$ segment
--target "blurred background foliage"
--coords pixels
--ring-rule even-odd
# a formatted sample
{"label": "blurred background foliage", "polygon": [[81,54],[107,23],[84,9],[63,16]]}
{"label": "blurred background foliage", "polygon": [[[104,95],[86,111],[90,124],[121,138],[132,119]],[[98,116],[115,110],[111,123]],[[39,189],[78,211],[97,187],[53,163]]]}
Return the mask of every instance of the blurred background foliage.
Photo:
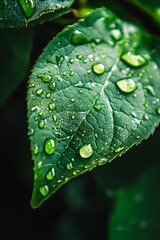
{"label": "blurred background foliage", "polygon": [[159,0],[155,1],[143,0],[115,0],[109,1],[105,0],[97,1],[93,1],[79,0],[72,6],[74,10],[69,14],[65,15],[51,22],[47,22],[31,28],[13,30],[0,30],[0,79],[1,83],[0,92],[0,132],[1,166],[0,180],[1,184],[0,213],[1,224],[0,227],[0,240],[7,240],[11,238],[16,239],[29,239],[82,240],[86,240],[98,238],[100,240],[126,240],[131,239],[144,240],[160,240],[160,187],[160,165],[159,158],[160,128],[157,128],[153,136],[139,145],[134,147],[124,155],[116,159],[109,164],[100,167],[73,180],[61,188],[60,190],[38,209],[34,210],[30,207],[30,202],[33,180],[33,163],[31,159],[30,147],[27,135],[27,120],[26,97],[27,82],[33,66],[37,58],[50,40],[67,25],[75,22],[79,18],[83,16],[92,8],[100,6],[105,6],[116,12],[120,17],[135,24],[139,24],[143,27],[157,36],[157,42],[159,42],[160,26],[160,15],[158,14],[153,16],[152,12],[160,12],[160,5]]}

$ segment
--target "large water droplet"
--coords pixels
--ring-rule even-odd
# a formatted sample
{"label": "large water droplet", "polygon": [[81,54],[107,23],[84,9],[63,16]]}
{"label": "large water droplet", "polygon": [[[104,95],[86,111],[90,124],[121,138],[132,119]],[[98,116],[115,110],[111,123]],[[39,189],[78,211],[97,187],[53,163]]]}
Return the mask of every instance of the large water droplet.
{"label": "large water droplet", "polygon": [[46,185],[42,185],[41,187],[40,185],[39,191],[43,197],[46,197],[49,193],[49,187]]}
{"label": "large water droplet", "polygon": [[105,70],[105,68],[103,64],[99,63],[95,63],[95,65],[94,63],[92,67],[94,72],[95,73],[99,75],[103,74]]}
{"label": "large water droplet", "polygon": [[126,93],[130,93],[134,91],[136,88],[136,84],[134,80],[129,78],[130,79],[121,79],[115,83],[117,84],[117,85],[120,90]]}
{"label": "large water droplet", "polygon": [[147,63],[145,58],[140,55],[135,53],[131,51],[127,51],[129,52],[124,53],[121,57],[122,60],[131,66],[136,67],[140,67],[146,64]]}
{"label": "large water droplet", "polygon": [[53,167],[47,174],[46,176],[47,180],[53,180],[53,179],[55,175],[55,171]]}
{"label": "large water droplet", "polygon": [[41,78],[42,81],[46,83],[47,83],[51,82],[52,78],[50,75],[44,74],[38,74],[38,77]]}
{"label": "large water droplet", "polygon": [[80,156],[83,158],[88,158],[92,156],[93,152],[93,150],[91,144],[87,144],[83,146],[82,146],[79,151]]}
{"label": "large water droplet", "polygon": [[44,145],[44,149],[46,154],[51,155],[55,152],[56,148],[56,144],[54,140],[49,138],[48,137],[45,141]]}
{"label": "large water droplet", "polygon": [[28,18],[32,17],[33,13],[34,14],[36,10],[36,1],[34,0],[19,0],[19,2],[23,10],[25,17]]}

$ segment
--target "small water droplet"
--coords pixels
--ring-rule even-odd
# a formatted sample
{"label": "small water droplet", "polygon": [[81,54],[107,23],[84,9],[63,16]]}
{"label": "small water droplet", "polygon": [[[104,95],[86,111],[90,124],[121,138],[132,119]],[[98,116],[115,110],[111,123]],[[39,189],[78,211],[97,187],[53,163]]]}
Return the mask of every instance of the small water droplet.
{"label": "small water droplet", "polygon": [[134,80],[130,78],[128,79],[121,79],[118,81],[116,83],[118,87],[122,92],[129,93],[133,92],[136,88],[136,84]]}
{"label": "small water droplet", "polygon": [[19,2],[23,10],[25,17],[28,18],[32,17],[36,10],[36,1],[34,0],[19,0]]}
{"label": "small water droplet", "polygon": [[55,176],[55,169],[53,167],[47,174],[46,176],[47,180],[53,180],[53,179]]}
{"label": "small water droplet", "polygon": [[34,145],[33,150],[33,154],[36,155],[40,152],[39,151],[38,145]]}
{"label": "small water droplet", "polygon": [[83,146],[82,146],[79,151],[80,156],[83,158],[88,158],[92,156],[93,154],[93,150],[91,144],[87,144]]}
{"label": "small water droplet", "polygon": [[61,56],[56,56],[56,62],[59,68],[61,66],[65,59],[63,55],[59,55]]}
{"label": "small water droplet", "polygon": [[117,147],[119,148],[115,149],[115,153],[119,153],[125,148],[123,147]]}
{"label": "small water droplet", "polygon": [[56,148],[56,144],[54,140],[49,138],[47,138],[44,143],[44,150],[46,154],[51,155],[55,152]]}
{"label": "small water droplet", "polygon": [[55,104],[53,103],[49,103],[48,107],[49,107],[50,110],[54,110],[55,108]]}
{"label": "small water droplet", "polygon": [[82,55],[78,54],[76,57],[78,58],[76,59],[80,59],[78,60],[82,59]]}
{"label": "small water droplet", "polygon": [[43,90],[41,89],[37,89],[36,92],[37,95],[41,95],[43,92]]}
{"label": "small water droplet", "polygon": [[76,101],[74,100],[76,99],[72,98],[69,100],[73,103]]}
{"label": "small water droplet", "polygon": [[28,86],[28,88],[34,88],[35,86],[35,84],[33,83],[29,83]]}
{"label": "small water droplet", "polygon": [[70,59],[69,62],[69,63],[73,64],[74,63],[74,59]]}
{"label": "small water droplet", "polygon": [[75,30],[72,34],[71,40],[73,44],[81,44],[89,42],[90,39],[89,39],[87,35],[79,30]]}
{"label": "small water droplet", "polygon": [[49,84],[49,88],[52,92],[53,91],[56,89],[56,85],[54,81],[51,81]]}
{"label": "small water droplet", "polygon": [[66,166],[67,170],[72,170],[73,168],[73,167],[72,163],[67,163]]}
{"label": "small water droplet", "polygon": [[100,105],[96,103],[96,105],[95,103],[93,107],[97,110],[100,111],[101,110],[101,106]]}
{"label": "small water droplet", "polygon": [[112,29],[111,32],[111,36],[117,41],[121,39],[122,38],[122,34],[120,30],[118,29]]}
{"label": "small water droplet", "polygon": [[42,81],[46,83],[50,83],[52,79],[53,78],[49,75],[45,74],[40,74],[36,75],[40,78],[41,78]]}
{"label": "small water droplet", "polygon": [[157,114],[160,115],[160,105],[157,109]]}
{"label": "small water droplet", "polygon": [[39,191],[43,197],[46,197],[49,193],[49,187],[46,185],[42,185],[41,187],[40,185]]}
{"label": "small water droplet", "polygon": [[122,60],[131,66],[136,67],[140,67],[146,64],[147,63],[145,58],[140,55],[130,51],[129,51],[125,53],[121,56],[121,58]]}
{"label": "small water droplet", "polygon": [[34,129],[30,128],[28,130],[28,136],[32,136],[34,133]]}
{"label": "small water droplet", "polygon": [[39,128],[43,129],[45,124],[44,120],[40,120],[38,124]]}
{"label": "small water droplet", "polygon": [[95,63],[95,65],[94,63],[92,67],[94,72],[95,73],[99,75],[103,74],[105,70],[105,68],[103,64],[99,63]]}

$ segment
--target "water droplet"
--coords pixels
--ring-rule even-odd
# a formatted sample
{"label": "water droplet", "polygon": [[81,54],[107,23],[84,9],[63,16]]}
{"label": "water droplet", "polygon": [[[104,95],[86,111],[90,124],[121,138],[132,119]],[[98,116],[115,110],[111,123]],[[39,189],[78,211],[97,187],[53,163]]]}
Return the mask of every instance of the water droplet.
{"label": "water droplet", "polygon": [[111,34],[113,38],[117,41],[121,39],[122,38],[122,34],[120,30],[118,29],[113,29],[112,31],[111,29]]}
{"label": "water droplet", "polygon": [[69,100],[73,103],[76,101],[74,100],[76,99],[72,98]]}
{"label": "water droplet", "polygon": [[33,150],[33,154],[36,155],[39,153],[39,149],[37,145],[34,145]]}
{"label": "water droplet", "polygon": [[105,68],[103,64],[99,63],[95,63],[95,65],[94,63],[92,67],[94,72],[95,73],[99,75],[103,74],[105,70]]}
{"label": "water droplet", "polygon": [[72,170],[73,168],[73,167],[72,163],[67,163],[66,166],[67,170]]}
{"label": "water droplet", "polygon": [[118,87],[122,92],[129,93],[133,92],[136,88],[136,84],[134,80],[130,78],[128,79],[121,79],[118,81],[116,83]]}
{"label": "water droplet", "polygon": [[29,83],[28,86],[28,88],[34,88],[35,86],[35,84],[33,83]]}
{"label": "water droplet", "polygon": [[44,120],[40,120],[38,124],[39,128],[43,129],[45,124]]}
{"label": "water droplet", "polygon": [[53,180],[53,179],[55,175],[55,171],[53,167],[47,174],[46,176],[47,180]]}
{"label": "water droplet", "polygon": [[53,78],[49,75],[45,74],[40,74],[36,75],[40,78],[41,78],[42,81],[46,83],[50,83],[52,79]]}
{"label": "water droplet", "polygon": [[117,147],[119,148],[115,149],[115,153],[119,153],[125,148],[123,147]]}
{"label": "water droplet", "polygon": [[41,95],[43,92],[43,90],[41,89],[37,89],[36,92],[37,95]]}
{"label": "water droplet", "polygon": [[55,104],[53,103],[49,103],[48,107],[49,107],[50,110],[54,110],[55,108]]}
{"label": "water droplet", "polygon": [[32,17],[33,13],[34,14],[36,10],[36,1],[34,0],[19,0],[19,2],[22,8],[26,18],[28,18]]}
{"label": "water droplet", "polygon": [[90,39],[89,39],[87,35],[79,30],[75,30],[72,35],[71,40],[73,44],[81,44],[89,42]]}
{"label": "water droplet", "polygon": [[69,62],[70,63],[74,63],[74,59],[70,59]]}
{"label": "water droplet", "polygon": [[87,144],[83,146],[82,146],[79,151],[80,156],[83,158],[88,158],[92,156],[93,152],[93,150],[91,144]]}
{"label": "water droplet", "polygon": [[157,109],[157,112],[159,116],[160,114],[160,105]]}
{"label": "water droplet", "polygon": [[125,53],[121,56],[121,58],[122,60],[131,66],[136,67],[140,67],[146,64],[146,59],[140,55],[130,51],[129,51]]}
{"label": "water droplet", "polygon": [[49,84],[49,88],[52,92],[53,91],[56,89],[56,85],[54,81],[51,81]]}
{"label": "water droplet", "polygon": [[41,169],[43,164],[41,160],[39,163],[38,161],[37,167],[39,171]]}
{"label": "water droplet", "polygon": [[82,55],[78,54],[76,57],[78,58],[76,59],[80,59],[78,60],[82,59]]}
{"label": "water droplet", "polygon": [[56,62],[59,68],[61,66],[65,59],[63,55],[59,55],[61,56],[56,56]]}
{"label": "water droplet", "polygon": [[34,133],[34,129],[30,128],[29,128],[28,132],[28,136],[32,136]]}
{"label": "water droplet", "polygon": [[40,185],[39,191],[43,197],[46,197],[49,193],[49,187],[46,185],[42,185],[41,187]]}
{"label": "water droplet", "polygon": [[56,148],[56,144],[54,140],[49,138],[48,137],[45,141],[44,145],[44,149],[46,154],[51,155],[55,152]]}

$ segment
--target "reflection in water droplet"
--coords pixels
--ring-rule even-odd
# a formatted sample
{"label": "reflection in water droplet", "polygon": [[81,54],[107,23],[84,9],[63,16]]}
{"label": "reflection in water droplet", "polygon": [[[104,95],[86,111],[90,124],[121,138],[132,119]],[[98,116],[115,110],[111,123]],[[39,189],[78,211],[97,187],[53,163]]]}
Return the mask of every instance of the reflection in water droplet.
{"label": "reflection in water droplet", "polygon": [[94,63],[92,67],[94,72],[95,73],[99,75],[103,74],[105,70],[105,68],[103,64],[99,63],[95,63],[95,65]]}
{"label": "reflection in water droplet", "polygon": [[133,92],[136,88],[136,84],[134,80],[130,78],[128,79],[121,79],[118,81],[116,83],[118,87],[122,92],[129,93]]}
{"label": "reflection in water droplet", "polygon": [[145,58],[140,55],[130,51],[129,51],[125,53],[121,56],[121,58],[122,60],[131,66],[135,67],[139,67],[145,65],[147,63]]}
{"label": "reflection in water droplet", "polygon": [[54,140],[49,138],[48,137],[45,141],[44,146],[44,150],[46,154],[51,155],[55,152],[56,148],[56,144]]}
{"label": "reflection in water droplet", "polygon": [[46,176],[47,180],[53,180],[53,179],[55,175],[55,171],[53,167],[47,174]]}
{"label": "reflection in water droplet", "polygon": [[39,191],[43,197],[47,196],[49,193],[49,187],[46,185],[42,185],[39,189]]}
{"label": "reflection in water droplet", "polygon": [[72,98],[69,100],[73,103],[76,101],[74,100],[76,99]]}
{"label": "reflection in water droplet", "polygon": [[46,83],[47,83],[51,82],[52,78],[50,75],[44,74],[40,74],[36,75],[40,78],[41,78],[42,81]]}
{"label": "reflection in water droplet", "polygon": [[87,144],[83,146],[82,146],[79,151],[80,156],[83,158],[88,158],[92,156],[93,154],[93,150],[91,144]]}
{"label": "reflection in water droplet", "polygon": [[34,0],[19,0],[19,2],[23,10],[25,17],[28,18],[32,17],[33,13],[34,14],[36,10],[36,1]]}

